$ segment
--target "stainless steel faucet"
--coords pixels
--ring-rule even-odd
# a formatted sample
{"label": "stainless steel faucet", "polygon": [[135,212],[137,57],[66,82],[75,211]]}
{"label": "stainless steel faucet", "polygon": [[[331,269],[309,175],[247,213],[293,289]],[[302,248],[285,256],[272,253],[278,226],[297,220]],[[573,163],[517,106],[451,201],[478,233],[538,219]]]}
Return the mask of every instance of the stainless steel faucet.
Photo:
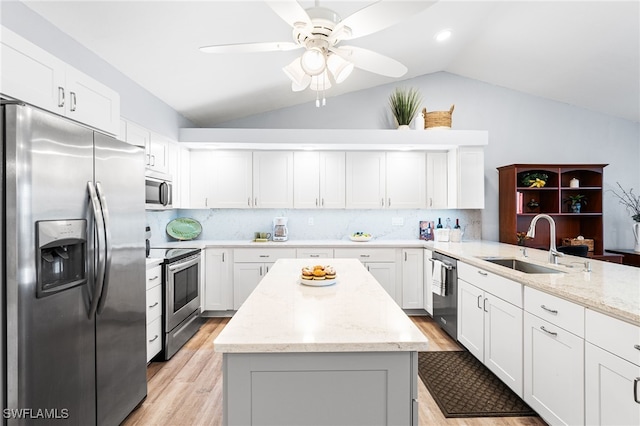
{"label": "stainless steel faucet", "polygon": [[556,245],[556,227],[555,222],[552,217],[546,214],[537,214],[532,220],[529,228],[527,234],[528,237],[533,238],[535,237],[535,227],[539,219],[544,218],[549,222],[550,226],[550,240],[549,259],[549,263],[556,264],[558,263],[558,257],[564,256],[564,254],[558,251]]}

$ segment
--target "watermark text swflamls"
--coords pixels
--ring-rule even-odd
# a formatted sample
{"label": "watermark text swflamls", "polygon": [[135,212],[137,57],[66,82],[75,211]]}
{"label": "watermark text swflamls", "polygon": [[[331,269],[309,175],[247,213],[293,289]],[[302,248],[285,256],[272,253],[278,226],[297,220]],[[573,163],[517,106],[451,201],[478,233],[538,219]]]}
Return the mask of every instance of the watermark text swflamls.
{"label": "watermark text swflamls", "polygon": [[7,408],[2,410],[3,419],[69,419],[69,409],[65,408],[59,409],[55,408],[49,409],[20,408],[16,409]]}

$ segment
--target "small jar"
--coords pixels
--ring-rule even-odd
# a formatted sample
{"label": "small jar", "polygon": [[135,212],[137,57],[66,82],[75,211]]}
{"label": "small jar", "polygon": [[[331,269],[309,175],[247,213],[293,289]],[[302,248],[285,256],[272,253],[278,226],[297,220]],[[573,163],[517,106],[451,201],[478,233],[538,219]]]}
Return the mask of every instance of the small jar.
{"label": "small jar", "polygon": [[572,178],[569,183],[569,187],[572,188],[578,188],[579,186],[579,180],[576,178]]}

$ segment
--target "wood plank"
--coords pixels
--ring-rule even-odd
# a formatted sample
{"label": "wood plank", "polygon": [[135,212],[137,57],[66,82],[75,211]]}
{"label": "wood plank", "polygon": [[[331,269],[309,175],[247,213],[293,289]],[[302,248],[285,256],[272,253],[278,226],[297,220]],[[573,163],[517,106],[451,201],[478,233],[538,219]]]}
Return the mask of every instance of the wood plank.
{"label": "wood plank", "polygon": [[[214,352],[213,341],[231,318],[208,318],[196,335],[167,362],[151,362],[147,368],[148,388],[148,395],[145,401],[123,421],[123,426],[170,425],[221,425],[223,416],[222,409],[222,354]],[[448,419],[444,417],[421,380],[418,380],[419,412],[419,422],[420,426],[435,425],[470,426],[546,426],[545,422],[538,417],[501,417]],[[447,350],[462,350],[461,346],[450,338],[429,316],[411,316],[412,321],[428,337],[430,344],[430,350],[438,351]]]}

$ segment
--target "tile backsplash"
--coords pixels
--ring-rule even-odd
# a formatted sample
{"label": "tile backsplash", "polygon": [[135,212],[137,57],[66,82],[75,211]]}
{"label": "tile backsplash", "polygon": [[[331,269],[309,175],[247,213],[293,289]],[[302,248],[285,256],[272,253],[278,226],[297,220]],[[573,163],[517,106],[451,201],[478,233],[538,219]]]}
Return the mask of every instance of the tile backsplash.
{"label": "tile backsplash", "polygon": [[147,211],[147,221],[151,228],[152,236],[151,241],[152,245],[174,240],[166,234],[166,224],[176,217],[187,217],[195,219],[202,224],[203,232],[197,239],[202,240],[253,240],[255,232],[272,232],[273,217],[284,216],[288,218],[289,240],[300,240],[347,239],[349,234],[359,231],[372,234],[376,239],[419,239],[419,221],[424,220],[438,221],[440,217],[444,226],[449,217],[452,228],[458,218],[464,232],[463,240],[481,240],[481,210],[401,210],[301,209],[177,209],[164,211]]}

